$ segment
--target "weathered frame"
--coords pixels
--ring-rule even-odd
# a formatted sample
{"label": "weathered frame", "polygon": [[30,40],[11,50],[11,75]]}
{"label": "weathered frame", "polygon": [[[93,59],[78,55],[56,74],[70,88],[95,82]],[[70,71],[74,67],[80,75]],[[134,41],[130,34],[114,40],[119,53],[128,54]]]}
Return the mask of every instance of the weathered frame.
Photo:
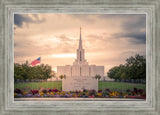
{"label": "weathered frame", "polygon": [[[76,1],[68,0],[69,1],[61,0],[40,0],[38,1],[34,0],[30,1],[24,0],[1,0],[0,3],[0,66],[0,102],[0,114],[14,114],[19,115],[26,114],[105,114],[114,115],[118,114],[129,115],[139,114],[142,115],[156,115],[160,114],[160,77],[159,79],[160,71],[160,54],[158,51],[160,48],[160,33],[159,35],[160,27],[160,13],[159,15],[160,7],[160,0],[140,0],[136,1],[132,0],[112,0],[114,1],[106,0],[74,0]],[[127,14],[134,13],[146,14],[147,18],[147,34],[146,50],[147,64],[147,96],[146,101],[14,101],[13,93],[14,79],[14,70],[13,66],[14,58],[14,48],[13,19],[14,13],[77,13],[82,14],[87,13],[104,14],[123,13]]]}

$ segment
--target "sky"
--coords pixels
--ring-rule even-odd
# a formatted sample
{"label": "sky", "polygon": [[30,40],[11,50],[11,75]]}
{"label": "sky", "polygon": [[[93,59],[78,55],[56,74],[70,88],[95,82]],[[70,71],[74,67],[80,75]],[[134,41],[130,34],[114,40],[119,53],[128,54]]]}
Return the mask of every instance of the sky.
{"label": "sky", "polygon": [[115,66],[119,66],[121,64],[125,64],[125,60],[131,56],[135,56],[135,54],[146,56],[146,14],[15,14],[14,17],[14,63],[24,63],[27,59],[30,63],[37,58],[41,56],[41,63],[51,65],[52,69],[56,71],[56,67],[59,66],[72,65],[76,58],[76,51],[78,48],[80,32],[80,28],[81,26],[82,43],[85,50],[85,59],[88,61],[89,65],[94,65],[92,64],[103,66],[105,67],[105,76],[109,69]]}

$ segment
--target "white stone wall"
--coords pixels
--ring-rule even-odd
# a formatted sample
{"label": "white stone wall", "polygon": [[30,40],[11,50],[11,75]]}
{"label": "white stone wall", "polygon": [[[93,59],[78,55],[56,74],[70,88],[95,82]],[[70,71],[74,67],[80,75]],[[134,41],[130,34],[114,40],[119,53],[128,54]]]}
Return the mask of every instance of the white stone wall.
{"label": "white stone wall", "polygon": [[82,65],[81,68],[81,76],[84,77],[89,77],[89,65]]}
{"label": "white stone wall", "polygon": [[80,76],[80,66],[74,65],[72,67],[72,76]]}
{"label": "white stone wall", "polygon": [[101,79],[104,75],[104,66],[102,66],[90,65],[90,75],[93,77],[97,75],[100,75],[101,77]]}
{"label": "white stone wall", "polygon": [[62,73],[65,74],[65,66],[57,66],[57,77],[61,75]]}
{"label": "white stone wall", "polygon": [[88,66],[90,65],[76,65],[70,66],[72,65],[68,65],[64,66],[58,66],[57,69],[57,76],[64,75],[64,74],[69,77],[76,76],[80,76],[85,77],[83,76],[87,77],[91,76],[93,77],[97,75],[100,75],[102,78],[104,75],[104,66],[100,66],[92,65]]}
{"label": "white stone wall", "polygon": [[57,77],[59,77],[61,75],[71,76],[71,67],[73,66],[69,65],[65,65],[67,66],[57,66]]}
{"label": "white stone wall", "polygon": [[85,77],[89,77],[89,66],[87,65],[73,65],[72,68],[72,76],[78,76]]}
{"label": "white stone wall", "polygon": [[94,65],[90,65],[90,76],[94,77],[96,74],[96,66]]}
{"label": "white stone wall", "polygon": [[73,91],[77,90],[79,91],[83,91],[83,89],[90,90],[94,89],[94,90],[98,91],[98,80],[94,79],[96,78],[88,77],[82,77],[78,76],[80,77],[66,77],[66,79],[63,79],[62,82],[62,90],[65,91]]}
{"label": "white stone wall", "polygon": [[72,66],[70,65],[66,65],[65,68],[65,75],[67,76],[71,76],[71,70]]}

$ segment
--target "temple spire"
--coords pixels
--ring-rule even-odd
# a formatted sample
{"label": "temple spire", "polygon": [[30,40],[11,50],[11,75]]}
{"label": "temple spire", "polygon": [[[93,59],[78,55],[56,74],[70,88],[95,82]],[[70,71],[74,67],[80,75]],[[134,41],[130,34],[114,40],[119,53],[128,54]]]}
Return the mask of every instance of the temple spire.
{"label": "temple spire", "polygon": [[80,28],[80,34],[79,45],[79,49],[82,49],[82,44],[81,31],[81,26]]}
{"label": "temple spire", "polygon": [[[85,51],[82,47],[82,43],[81,30],[81,26],[80,28],[80,33],[79,44],[79,48],[77,50],[77,58],[74,63],[74,65],[80,64],[84,65],[82,64],[88,64],[85,59]],[[81,71],[81,70],[80,69],[80,71]]]}

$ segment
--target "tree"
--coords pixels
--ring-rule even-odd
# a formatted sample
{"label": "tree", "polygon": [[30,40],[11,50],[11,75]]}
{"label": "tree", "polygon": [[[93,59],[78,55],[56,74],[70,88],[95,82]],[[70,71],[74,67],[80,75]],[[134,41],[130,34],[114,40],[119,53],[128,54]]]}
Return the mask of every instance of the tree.
{"label": "tree", "polygon": [[114,67],[108,71],[110,72],[107,73],[108,77],[110,77],[112,79],[119,79],[120,77],[118,73],[120,68],[121,67],[115,66],[117,67]]}
{"label": "tree", "polygon": [[98,79],[98,82],[101,78],[101,76],[100,75],[96,75],[95,78],[96,79]]}
{"label": "tree", "polygon": [[108,76],[109,77],[113,79],[121,79],[119,80],[124,79],[146,79],[146,60],[144,56],[140,56],[139,54],[136,54],[134,57],[132,56],[126,59],[126,62],[123,66],[122,64],[118,66],[114,67],[109,70],[107,74]]}
{"label": "tree", "polygon": [[126,65],[129,69],[129,73],[131,74],[129,74],[131,79],[146,79],[146,59],[142,56],[141,56],[138,54],[136,54],[135,57],[133,57],[131,56],[130,58],[126,59],[126,63],[127,61]]}
{"label": "tree", "polygon": [[96,79],[100,80],[101,76],[100,75],[96,75],[95,78]]}
{"label": "tree", "polygon": [[67,75],[60,75],[59,77],[61,80],[67,77],[65,76]]}
{"label": "tree", "polygon": [[64,76],[62,75],[61,75],[58,77],[62,80]]}
{"label": "tree", "polygon": [[14,78],[15,80],[20,79],[24,80],[29,79],[29,80],[38,79],[45,80],[47,79],[55,76],[55,72],[51,70],[51,66],[46,65],[42,64],[37,66],[32,66],[34,67],[29,66],[27,62],[23,64],[19,64],[15,63],[14,66]]}

